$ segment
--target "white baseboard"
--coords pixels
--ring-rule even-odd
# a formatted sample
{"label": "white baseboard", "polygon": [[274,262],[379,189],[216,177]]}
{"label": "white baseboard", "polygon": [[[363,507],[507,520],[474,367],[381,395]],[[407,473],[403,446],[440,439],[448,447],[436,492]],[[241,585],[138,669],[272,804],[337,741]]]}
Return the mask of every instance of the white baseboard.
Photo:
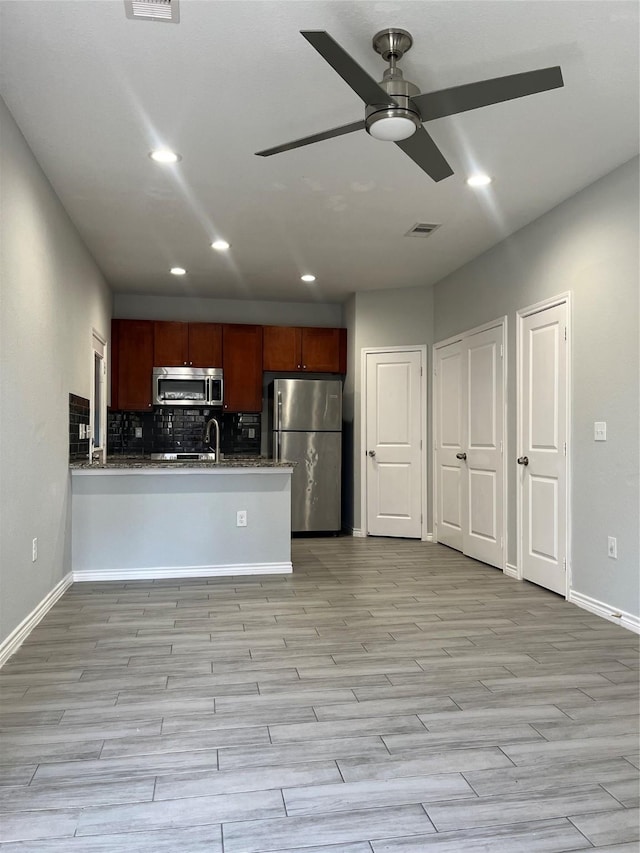
{"label": "white baseboard", "polygon": [[290,561],[280,563],[268,563],[175,567],[150,567],[146,568],[78,570],[73,572],[73,582],[99,581],[154,580],[159,579],[176,578],[218,577],[248,575],[279,574],[290,574],[294,570]]}
{"label": "white baseboard", "polygon": [[358,538],[366,538],[367,535],[366,532],[358,528],[352,528],[352,536]]}
{"label": "white baseboard", "polygon": [[74,580],[70,571],[47,595],[34,609],[12,632],[0,645],[0,667],[14,654],[31,632],[69,587]]}
{"label": "white baseboard", "polygon": [[584,609],[619,625],[635,633],[640,634],[640,617],[634,615],[624,611],[619,610],[606,603],[597,600],[571,589],[567,600]]}
{"label": "white baseboard", "polygon": [[518,567],[509,563],[505,563],[504,574],[515,579],[519,579],[519,574]]}
{"label": "white baseboard", "polygon": [[427,532],[424,536],[422,540],[423,541],[430,542],[434,542],[434,534],[431,532]]}

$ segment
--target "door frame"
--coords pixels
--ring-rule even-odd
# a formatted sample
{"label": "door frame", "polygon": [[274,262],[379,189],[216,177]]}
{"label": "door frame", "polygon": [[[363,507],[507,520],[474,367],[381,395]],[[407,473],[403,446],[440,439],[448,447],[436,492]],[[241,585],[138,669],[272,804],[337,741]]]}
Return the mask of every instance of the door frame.
{"label": "door frame", "polygon": [[[565,406],[566,428],[565,479],[565,501],[564,514],[566,529],[566,576],[565,599],[569,600],[569,594],[572,587],[572,569],[571,512],[572,504],[571,481],[572,438],[571,405],[573,397],[572,386],[571,356],[572,344],[572,307],[571,292],[567,291],[554,297],[538,302],[516,311],[516,361],[517,367],[516,380],[517,456],[523,455],[523,375],[522,371],[523,351],[522,331],[524,319],[532,315],[566,303],[567,323],[567,345],[565,349],[566,363],[566,395]],[[522,545],[523,517],[522,479],[518,477],[516,481],[517,543],[517,559],[516,578],[523,581],[523,566]]]}
{"label": "door frame", "polygon": [[[91,457],[94,450],[103,452],[106,457],[107,431],[107,407],[109,386],[108,381],[108,343],[105,337],[93,327],[91,337],[91,373],[89,401],[90,405],[90,416],[89,457]],[[96,356],[101,359],[101,386],[100,399],[96,402],[95,385],[95,362]],[[99,445],[94,444],[94,430],[96,409],[99,409],[98,413],[100,426]]]}
{"label": "door frame", "polygon": [[[503,363],[502,372],[503,409],[502,426],[503,444],[502,461],[502,478],[503,500],[502,522],[503,538],[502,569],[503,573],[512,574],[508,569],[508,525],[507,520],[508,498],[508,467],[506,463],[508,456],[508,357],[508,317],[505,315],[496,319],[432,344],[432,370],[435,371],[437,350],[479,333],[495,328],[502,328]],[[436,436],[438,408],[435,377],[434,373],[432,388],[432,465],[434,473],[432,487],[433,513],[433,541],[437,542],[436,512],[438,505],[438,479],[436,469]]]}
{"label": "door frame", "polygon": [[421,541],[430,541],[432,537],[427,530],[427,470],[426,465],[427,433],[427,378],[428,370],[426,345],[408,345],[404,346],[370,347],[361,348],[361,393],[360,416],[360,444],[361,462],[360,475],[361,521],[360,527],[363,537],[368,536],[367,527],[367,466],[362,463],[362,457],[366,454],[367,416],[367,355],[376,354],[406,352],[419,352],[421,357],[420,400],[419,410],[421,415],[420,432],[421,447],[420,452],[421,500]]}

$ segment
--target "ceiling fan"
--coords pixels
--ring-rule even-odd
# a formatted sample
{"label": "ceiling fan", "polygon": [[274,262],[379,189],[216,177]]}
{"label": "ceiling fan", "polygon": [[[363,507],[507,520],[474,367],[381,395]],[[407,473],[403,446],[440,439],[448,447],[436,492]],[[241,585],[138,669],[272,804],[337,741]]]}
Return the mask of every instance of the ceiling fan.
{"label": "ceiling fan", "polygon": [[414,83],[404,79],[397,63],[413,44],[412,36],[406,30],[392,28],[379,31],[372,39],[372,47],[389,64],[378,84],[326,31],[300,31],[304,37],[367,105],[364,119],[258,152],[257,156],[268,156],[363,129],[376,139],[394,142],[436,182],[453,174],[452,169],[422,124],[427,121],[561,87],[563,83],[561,68],[557,66],[480,81],[424,94]]}

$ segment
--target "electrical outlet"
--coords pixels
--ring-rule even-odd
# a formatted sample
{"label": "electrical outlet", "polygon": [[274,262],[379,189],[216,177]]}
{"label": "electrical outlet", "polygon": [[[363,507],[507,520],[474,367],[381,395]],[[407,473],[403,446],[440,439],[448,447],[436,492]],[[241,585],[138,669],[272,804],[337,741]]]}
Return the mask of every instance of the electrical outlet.
{"label": "electrical outlet", "polygon": [[607,549],[608,557],[613,559],[617,559],[617,538],[609,536],[608,539],[608,545]]}
{"label": "electrical outlet", "polygon": [[247,510],[241,510],[237,512],[237,527],[247,527]]}
{"label": "electrical outlet", "polygon": [[143,434],[143,430],[142,427],[136,427],[135,430],[135,438],[142,438]]}
{"label": "electrical outlet", "polygon": [[36,561],[38,557],[38,541],[37,537],[32,539],[32,562]]}

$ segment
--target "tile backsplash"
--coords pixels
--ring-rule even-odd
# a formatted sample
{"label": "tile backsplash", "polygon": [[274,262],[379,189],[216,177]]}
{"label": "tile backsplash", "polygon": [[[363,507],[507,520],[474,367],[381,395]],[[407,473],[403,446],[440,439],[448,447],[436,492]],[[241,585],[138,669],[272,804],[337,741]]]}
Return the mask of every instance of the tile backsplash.
{"label": "tile backsplash", "polygon": [[211,408],[173,407],[161,406],[147,412],[110,411],[108,415],[108,430],[107,449],[109,454],[142,454],[172,452],[201,452],[207,449],[204,444],[205,426],[210,417],[217,417],[221,427],[221,449],[225,454],[242,453],[260,455],[260,414],[227,414]]}
{"label": "tile backsplash", "polygon": [[69,394],[69,460],[76,460],[87,459],[89,452],[89,441],[90,435],[89,431],[90,421],[90,400],[73,394]]}

